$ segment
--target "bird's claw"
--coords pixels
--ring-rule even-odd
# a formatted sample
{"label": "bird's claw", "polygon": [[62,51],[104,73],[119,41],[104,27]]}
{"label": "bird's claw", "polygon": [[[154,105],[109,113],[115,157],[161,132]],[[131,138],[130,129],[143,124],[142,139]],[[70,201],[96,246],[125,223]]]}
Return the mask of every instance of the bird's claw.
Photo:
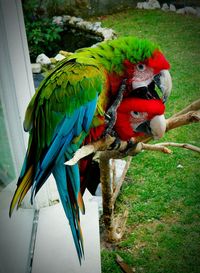
{"label": "bird's claw", "polygon": [[111,116],[107,113],[105,113],[105,123],[108,124],[111,120]]}
{"label": "bird's claw", "polygon": [[105,130],[102,135],[103,138],[105,138],[109,136],[114,137],[116,137],[116,134],[114,130],[113,131],[113,126],[111,125],[112,126],[109,125]]}
{"label": "bird's claw", "polygon": [[115,100],[108,110],[105,114],[105,123],[108,124],[108,125],[104,133],[103,132],[103,137],[106,137],[107,135],[111,135],[114,126],[117,118],[117,109],[119,106],[123,98],[123,95],[126,89],[126,79],[123,79],[122,83],[119,89],[116,97]]}
{"label": "bird's claw", "polygon": [[114,141],[110,146],[108,149],[109,150],[116,150],[120,147],[121,143],[121,139],[120,141],[119,137],[116,137]]}
{"label": "bird's claw", "polygon": [[138,143],[133,141],[134,140],[129,139],[131,140],[127,141],[127,145],[125,149],[123,151],[123,155],[124,153],[128,155],[129,151],[133,149],[134,148],[136,148]]}

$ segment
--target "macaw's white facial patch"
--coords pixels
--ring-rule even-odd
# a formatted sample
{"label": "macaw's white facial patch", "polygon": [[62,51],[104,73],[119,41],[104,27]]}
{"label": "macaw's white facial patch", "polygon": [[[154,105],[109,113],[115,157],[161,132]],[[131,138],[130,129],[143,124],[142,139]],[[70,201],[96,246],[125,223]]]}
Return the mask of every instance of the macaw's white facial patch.
{"label": "macaw's white facial patch", "polygon": [[153,69],[149,67],[144,64],[141,63],[136,65],[133,73],[132,82],[132,86],[133,90],[138,88],[148,86],[153,80],[154,75],[153,70]]}
{"label": "macaw's white facial patch", "polygon": [[145,112],[139,112],[131,111],[131,116],[130,121],[131,127],[133,128],[134,132],[138,126],[147,120],[148,114]]}

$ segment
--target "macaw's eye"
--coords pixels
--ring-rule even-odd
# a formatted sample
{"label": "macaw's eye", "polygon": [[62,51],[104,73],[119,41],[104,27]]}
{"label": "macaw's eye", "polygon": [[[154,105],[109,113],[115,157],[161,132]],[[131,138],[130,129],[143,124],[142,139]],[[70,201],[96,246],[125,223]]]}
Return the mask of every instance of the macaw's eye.
{"label": "macaw's eye", "polygon": [[145,64],[140,63],[140,65],[139,63],[136,67],[138,71],[144,71],[146,67]]}
{"label": "macaw's eye", "polygon": [[135,118],[139,117],[140,115],[140,113],[135,111],[131,111],[131,116]]}

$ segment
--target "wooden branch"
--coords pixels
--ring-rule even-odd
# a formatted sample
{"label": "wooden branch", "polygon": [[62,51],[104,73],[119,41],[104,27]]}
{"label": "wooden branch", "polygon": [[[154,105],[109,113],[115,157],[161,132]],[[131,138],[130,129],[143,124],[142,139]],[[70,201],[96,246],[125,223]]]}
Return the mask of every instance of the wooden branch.
{"label": "wooden branch", "polygon": [[177,113],[172,116],[172,117],[176,117],[187,113],[191,111],[196,111],[200,109],[200,99],[198,100],[197,100],[192,103],[188,106],[184,108],[184,109]]}
{"label": "wooden branch", "polygon": [[110,167],[109,160],[104,152],[100,156],[99,169],[100,167],[100,177],[102,189],[103,211],[103,217],[106,230],[106,237],[105,239],[110,242],[117,241],[121,239],[124,233],[126,223],[128,215],[128,211],[126,209],[122,217],[118,217],[114,219],[114,203],[113,196],[114,198],[110,174]]}
{"label": "wooden branch", "polygon": [[158,151],[168,154],[171,154],[172,152],[171,150],[167,148],[163,145],[159,144],[152,144],[154,145],[142,143],[142,150]]}
{"label": "wooden branch", "polygon": [[113,231],[111,235],[113,236],[109,238],[109,240],[118,241],[123,237],[125,231],[127,219],[128,219],[128,210],[126,209],[121,217],[121,215],[119,215],[114,219],[113,220]]}
{"label": "wooden branch", "polygon": [[102,188],[103,211],[103,217],[106,230],[106,240],[108,241],[112,241],[112,239],[114,232],[113,220],[114,214],[114,205],[112,201],[112,188],[110,174],[110,168],[109,159],[105,158],[103,154],[101,154],[100,157],[99,167],[100,169],[100,177]]}
{"label": "wooden branch", "polygon": [[111,165],[110,170],[112,174],[112,185],[113,193],[115,190],[116,186],[115,182],[116,180],[116,171],[115,160],[113,159],[111,159]]}
{"label": "wooden branch", "polygon": [[132,269],[129,265],[125,263],[121,256],[120,257],[117,253],[116,257],[116,261],[123,271],[123,272],[128,273],[134,273],[135,271],[135,269]]}
{"label": "wooden branch", "polygon": [[166,131],[168,131],[181,126],[189,124],[193,122],[199,122],[200,120],[200,110],[196,111],[191,111],[187,113],[176,116],[173,116],[165,121],[167,121],[167,127]]}
{"label": "wooden branch", "polygon": [[150,144],[141,143],[142,147],[142,150],[159,151],[167,154],[171,154],[173,152],[169,149],[165,147],[167,146],[171,146],[176,147],[183,148],[194,151],[200,153],[200,148],[194,145],[189,144],[185,143],[181,143],[167,142],[162,142],[164,143]]}
{"label": "wooden branch", "polygon": [[77,163],[80,159],[93,153],[97,151],[103,151],[107,149],[114,142],[115,138],[110,136],[104,138],[90,144],[83,146],[79,149],[77,150],[72,159],[64,163],[67,165],[73,165]]}
{"label": "wooden branch", "polygon": [[188,149],[196,152],[200,153],[200,148],[196,146],[190,144],[184,143],[179,143],[169,142],[165,142],[163,143],[155,144],[155,146],[170,146],[182,148]]}
{"label": "wooden branch", "polygon": [[118,182],[116,187],[115,188],[113,192],[113,202],[115,203],[116,200],[119,194],[122,184],[123,184],[126,173],[130,165],[131,161],[131,157],[128,157],[125,167],[119,181]]}

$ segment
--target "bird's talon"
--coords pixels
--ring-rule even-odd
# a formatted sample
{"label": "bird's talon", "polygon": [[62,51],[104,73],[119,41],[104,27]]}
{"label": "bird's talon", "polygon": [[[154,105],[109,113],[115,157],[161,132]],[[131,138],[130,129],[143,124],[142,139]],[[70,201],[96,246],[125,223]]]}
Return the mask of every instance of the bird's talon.
{"label": "bird's talon", "polygon": [[116,150],[120,147],[121,143],[121,141],[117,136],[114,141],[110,146],[108,149],[109,150]]}
{"label": "bird's talon", "polygon": [[111,117],[107,112],[105,115],[105,122],[108,123],[111,121]]}
{"label": "bird's talon", "polygon": [[136,147],[138,143],[133,141],[134,140],[131,140],[127,141],[127,147],[123,150],[123,154],[124,153],[128,155],[128,152],[134,148],[136,148]]}

